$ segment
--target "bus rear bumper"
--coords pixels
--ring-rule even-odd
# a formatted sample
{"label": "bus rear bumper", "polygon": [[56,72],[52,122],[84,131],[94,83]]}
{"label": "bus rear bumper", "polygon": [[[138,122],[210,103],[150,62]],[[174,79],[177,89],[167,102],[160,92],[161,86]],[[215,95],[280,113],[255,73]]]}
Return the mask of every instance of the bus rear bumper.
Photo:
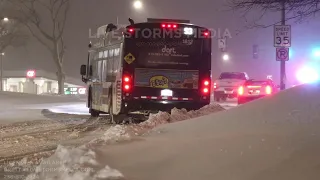
{"label": "bus rear bumper", "polygon": [[208,101],[169,101],[149,100],[144,100],[138,99],[140,100],[133,100],[123,101],[124,108],[126,112],[131,112],[144,110],[157,111],[165,111],[169,112],[174,108],[182,109],[183,108],[189,110],[196,110],[201,108],[206,105],[210,104],[210,102]]}

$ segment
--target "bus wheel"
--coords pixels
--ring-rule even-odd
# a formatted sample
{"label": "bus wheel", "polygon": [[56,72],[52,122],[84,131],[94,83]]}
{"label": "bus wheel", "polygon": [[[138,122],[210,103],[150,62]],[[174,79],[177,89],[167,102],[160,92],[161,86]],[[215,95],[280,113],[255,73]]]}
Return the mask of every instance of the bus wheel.
{"label": "bus wheel", "polygon": [[127,115],[123,114],[114,115],[112,111],[112,106],[110,106],[109,109],[109,113],[111,120],[112,123],[119,124],[123,124],[125,120],[126,116]]}
{"label": "bus wheel", "polygon": [[99,111],[95,110],[90,108],[89,113],[90,111],[91,117],[99,117],[100,113]]}

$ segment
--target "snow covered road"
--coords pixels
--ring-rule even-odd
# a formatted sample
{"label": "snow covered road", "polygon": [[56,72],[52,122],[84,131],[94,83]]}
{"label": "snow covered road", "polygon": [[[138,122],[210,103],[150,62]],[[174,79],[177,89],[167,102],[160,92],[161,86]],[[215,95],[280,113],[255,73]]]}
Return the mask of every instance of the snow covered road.
{"label": "snow covered road", "polygon": [[53,109],[56,107],[60,107],[61,113],[65,113],[72,110],[76,112],[77,107],[79,107],[79,111],[74,114],[83,114],[85,111],[83,107],[85,107],[85,101],[79,97],[65,96],[60,96],[38,95],[29,94],[6,92],[0,92],[0,124],[4,125],[5,124],[28,121],[37,120],[44,120],[49,118],[45,117],[42,113],[43,109]]}
{"label": "snow covered road", "polygon": [[86,106],[86,102],[82,102],[78,103],[74,103],[61,105],[51,106],[50,108],[46,108],[52,112],[57,113],[71,114],[82,115],[89,115],[88,108]]}
{"label": "snow covered road", "polygon": [[[36,153],[41,152],[41,153],[50,151],[56,149],[59,144],[75,145],[84,143],[90,141],[97,136],[101,136],[111,125],[108,118],[91,119],[86,113],[85,102],[81,98],[69,96],[44,96],[29,94],[6,92],[0,92],[0,162],[23,157],[32,156]],[[51,110],[60,110],[59,114],[49,111]],[[75,114],[67,114],[72,112]]]}

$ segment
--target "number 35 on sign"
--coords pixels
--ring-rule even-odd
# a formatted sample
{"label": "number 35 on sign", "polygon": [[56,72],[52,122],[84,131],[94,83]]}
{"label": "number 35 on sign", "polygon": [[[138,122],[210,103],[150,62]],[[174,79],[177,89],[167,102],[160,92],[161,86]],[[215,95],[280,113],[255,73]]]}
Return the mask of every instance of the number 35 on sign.
{"label": "number 35 on sign", "polygon": [[274,47],[291,47],[291,26],[289,25],[275,25],[274,28]]}

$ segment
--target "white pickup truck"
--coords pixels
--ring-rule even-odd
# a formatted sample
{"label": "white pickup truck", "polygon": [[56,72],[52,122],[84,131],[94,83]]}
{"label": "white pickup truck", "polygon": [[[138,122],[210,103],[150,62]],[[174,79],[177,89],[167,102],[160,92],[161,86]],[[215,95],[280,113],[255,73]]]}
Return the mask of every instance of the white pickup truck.
{"label": "white pickup truck", "polygon": [[237,97],[237,91],[239,87],[240,86],[249,79],[247,73],[243,72],[222,72],[219,77],[213,84],[214,100],[218,102],[221,100],[225,100],[228,98],[233,98]]}

